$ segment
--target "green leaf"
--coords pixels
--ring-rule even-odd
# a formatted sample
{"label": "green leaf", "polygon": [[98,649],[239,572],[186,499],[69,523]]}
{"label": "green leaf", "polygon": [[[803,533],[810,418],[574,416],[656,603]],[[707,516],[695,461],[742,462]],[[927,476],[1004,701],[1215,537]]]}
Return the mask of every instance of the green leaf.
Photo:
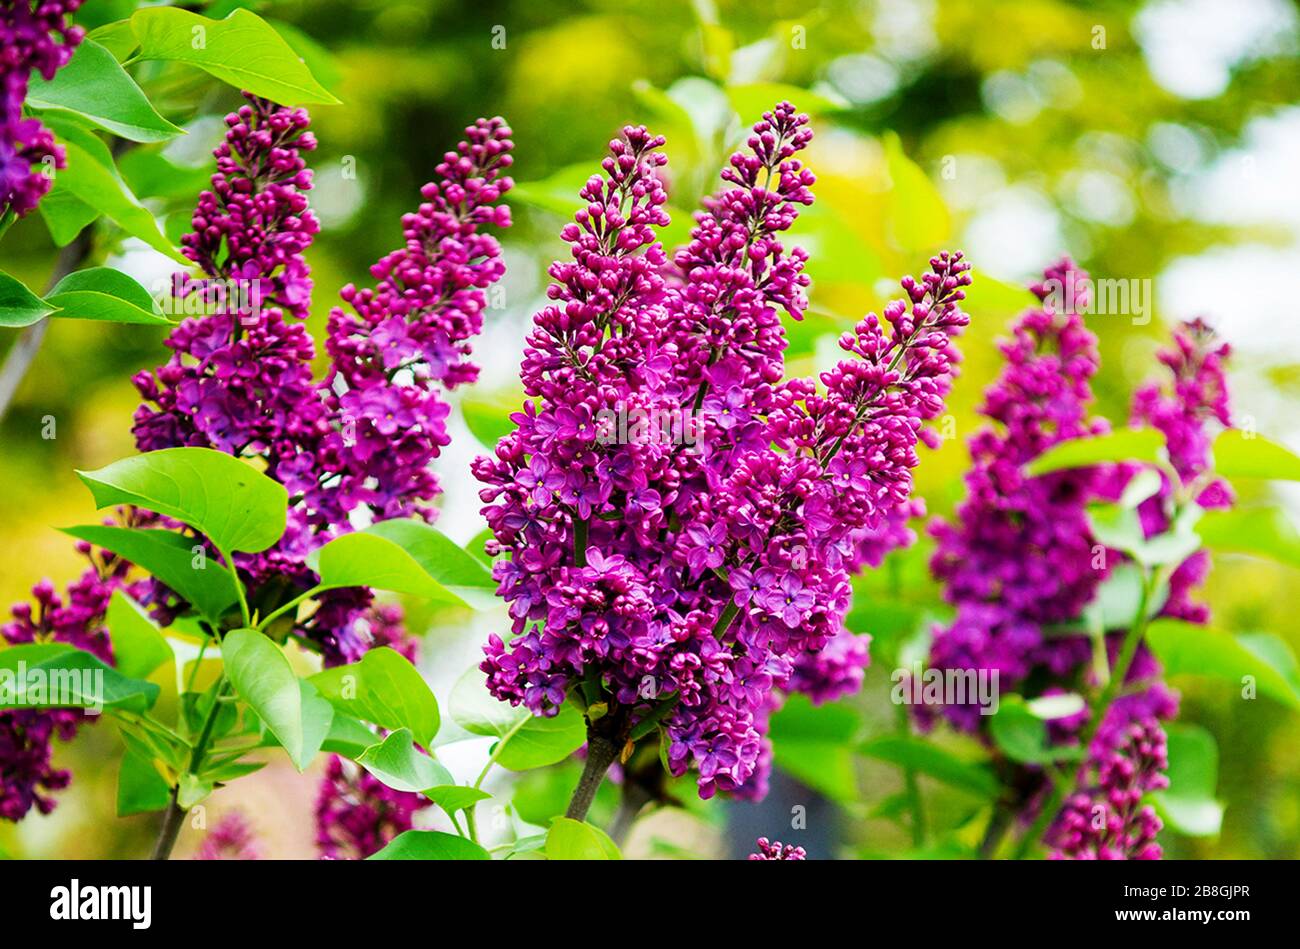
{"label": "green leaf", "polygon": [[124,817],[137,814],[164,810],[169,804],[171,789],[156,767],[152,758],[129,746],[120,763],[117,788],[116,809],[117,816]]}
{"label": "green leaf", "polygon": [[1274,508],[1239,508],[1230,510],[1214,510],[1206,512],[1195,528],[1205,545],[1217,551],[1255,556],[1300,569],[1300,534],[1282,512]]}
{"label": "green leaf", "polygon": [[165,663],[173,660],[174,655],[157,625],[133,599],[119,589],[112,593],[106,615],[106,622],[111,637],[115,667],[124,675],[135,678],[146,678]]}
{"label": "green leaf", "polygon": [[[486,396],[482,395],[467,396],[460,401],[459,405],[462,416],[471,433],[487,448],[493,449],[501,438],[513,431],[516,427],[510,416],[520,411],[526,397],[518,387]],[[570,198],[570,204],[576,199]]]}
{"label": "green leaf", "polygon": [[160,692],[158,685],[124,675],[84,650],[68,648],[55,652],[19,646],[0,650],[0,709],[23,708],[80,708],[96,710],[111,709],[142,712],[154,706]]}
{"label": "green leaf", "polygon": [[363,531],[341,535],[311,554],[307,561],[319,574],[324,589],[364,586],[428,598],[432,601],[486,610],[499,604],[494,594],[496,584],[483,564],[427,523],[411,520],[391,520],[381,522]]}
{"label": "green leaf", "polygon": [[997,796],[999,789],[998,781],[990,769],[985,765],[961,759],[948,751],[920,738],[899,736],[885,736],[871,740],[861,746],[862,753],[870,757],[904,767],[976,796],[991,799]]}
{"label": "green leaf", "polygon": [[[1093,599],[1085,608],[1083,622],[1076,624],[1067,624],[1061,631],[1067,633],[1085,633],[1093,630],[1108,631],[1127,628],[1131,626],[1141,601],[1144,579],[1143,571],[1138,565],[1126,562],[1117,565],[1100,585]],[[1149,602],[1147,612],[1149,618],[1155,616],[1163,607],[1168,595],[1168,582],[1164,581]]]}
{"label": "green leaf", "polygon": [[498,764],[509,770],[520,771],[547,766],[565,759],[586,742],[586,726],[583,715],[574,707],[566,702],[554,717],[547,718],[530,715],[517,729],[502,738],[500,746],[494,749]]}
{"label": "green leaf", "polygon": [[323,696],[344,712],[392,731],[408,728],[418,744],[429,748],[440,726],[439,710],[434,695],[420,673],[405,657],[388,647],[369,650],[358,663],[332,668],[312,676],[310,680]]}
{"label": "green leaf", "polygon": [[1278,650],[1259,637],[1241,638],[1176,619],[1163,618],[1153,621],[1146,633],[1147,644],[1163,665],[1168,675],[1191,674],[1217,678],[1233,684],[1238,689],[1244,688],[1246,676],[1252,677],[1258,692],[1300,710],[1300,688],[1279,661],[1290,652]]}
{"label": "green leaf", "polygon": [[566,217],[572,216],[582,204],[578,194],[593,173],[590,163],[583,162],[566,166],[544,179],[526,182],[517,182],[510,192],[512,200],[520,202]]}
{"label": "green leaf", "polygon": [[402,791],[419,793],[429,789],[454,783],[454,778],[441,764],[415,747],[410,729],[403,728],[392,732],[381,741],[366,750],[355,760],[375,777],[391,788]]}
{"label": "green leaf", "polygon": [[198,67],[232,86],[285,105],[318,104],[338,104],[339,100],[318,83],[302,60],[276,31],[257,15],[245,9],[237,9],[223,20],[214,20],[173,7],[155,7],[137,10],[130,20],[140,46],[139,59],[185,62]]}
{"label": "green leaf", "polygon": [[35,323],[54,311],[55,307],[50,305],[28,290],[24,284],[0,270],[0,326],[11,327],[23,327]]}
{"label": "green leaf", "polygon": [[83,141],[73,141],[67,137],[65,127],[55,127],[60,132],[67,166],[57,172],[52,193],[65,192],[95,211],[111,219],[124,231],[185,266],[193,266],[159,229],[154,217],[130,191],[112,165],[110,159],[108,163]]}
{"label": "green leaf", "polygon": [[94,267],[74,272],[61,280],[46,297],[47,303],[58,308],[55,317],[171,327],[171,321],[160,313],[148,291],[130,276],[109,267]]}
{"label": "green leaf", "polygon": [[770,732],[776,765],[806,785],[841,803],[854,803],[859,797],[853,751],[862,727],[861,713],[845,703],[834,703],[816,707],[804,695],[792,695],[781,710],[772,717]]}
{"label": "green leaf", "polygon": [[457,545],[442,532],[422,521],[411,519],[390,519],[371,525],[364,533],[386,539],[400,546],[439,584],[466,605],[479,610],[490,609],[500,605],[496,592],[498,584],[481,561]]}
{"label": "green leaf", "polygon": [[449,815],[471,807],[483,800],[490,799],[491,795],[481,789],[453,784],[454,785],[444,785],[426,789],[423,793],[440,807]]}
{"label": "green leaf", "polygon": [[1043,718],[1033,712],[1019,696],[1003,696],[998,712],[992,716],[990,723],[990,733],[996,745],[1013,761],[1030,764],[1046,764],[1054,762],[1080,760],[1083,756],[1083,750],[1077,747],[1055,746],[1049,744],[1046,724]]}
{"label": "green leaf", "polygon": [[338,754],[355,761],[365,750],[375,744],[377,736],[358,719],[340,712],[336,709],[331,721],[326,737],[322,744],[322,751]]}
{"label": "green leaf", "polygon": [[1035,477],[1054,471],[1106,463],[1115,463],[1129,461],[1153,464],[1159,461],[1164,444],[1164,437],[1154,429],[1143,428],[1139,429],[1123,429],[1103,435],[1064,441],[1054,446],[1028,464],[1025,470],[1028,476]]}
{"label": "green leaf", "polygon": [[137,529],[95,525],[84,525],[63,529],[62,532],[110,551],[145,569],[197,609],[215,624],[236,601],[231,574],[213,558],[205,555],[197,568],[195,547],[203,548],[198,539],[162,529]]}
{"label": "green leaf", "polygon": [[890,193],[890,229],[897,244],[905,250],[913,252],[929,251],[950,239],[952,228],[950,214],[936,186],[924,170],[907,156],[896,132],[887,132],[882,138],[892,187]]}
{"label": "green leaf", "polygon": [[618,848],[604,831],[588,823],[560,816],[553,822],[546,836],[545,852],[548,860],[617,860],[622,858]]}
{"label": "green leaf", "polygon": [[1213,736],[1204,729],[1193,725],[1174,723],[1166,726],[1168,750],[1168,788],[1152,793],[1151,798],[1161,818],[1176,831],[1189,836],[1214,836],[1220,832],[1224,807],[1215,797],[1218,763],[1218,751]]}
{"label": "green leaf", "polygon": [[469,840],[456,835],[435,831],[408,830],[400,834],[381,850],[366,859],[373,860],[489,860],[490,856],[486,850]]}
{"label": "green leaf", "polygon": [[94,471],[76,473],[90,489],[98,508],[130,503],[180,520],[206,535],[224,554],[236,551],[255,553],[266,549],[279,540],[285,529],[288,496],[284,486],[227,453],[205,448],[171,448],[133,456]]}
{"label": "green leaf", "polygon": [[1119,502],[1121,507],[1130,509],[1136,508],[1145,501],[1159,493],[1162,486],[1161,474],[1152,468],[1146,467],[1138,471],[1129,481],[1125,487]]}
{"label": "green leaf", "polygon": [[[95,28],[87,34],[87,38],[96,42],[112,53],[118,62],[123,62],[139,46],[133,31],[129,19],[122,19]],[[125,7],[123,12],[129,15],[133,5]]]}
{"label": "green leaf", "polygon": [[100,212],[65,190],[56,187],[51,190],[39,204],[38,209],[56,246],[63,247],[69,244],[88,226],[100,217]]}
{"label": "green leaf", "polygon": [[315,694],[315,690],[306,691],[294,674],[288,660],[277,645],[258,630],[236,629],[227,634],[222,642],[222,652],[226,673],[239,697],[257,714],[285,750],[299,771],[304,771],[326,737],[333,711],[329,703]]}
{"label": "green leaf", "polygon": [[1295,481],[1300,480],[1300,458],[1284,447],[1252,432],[1230,429],[1222,432],[1215,440],[1213,447],[1215,473],[1231,478],[1250,478],[1288,480]]}
{"label": "green leaf", "polygon": [[92,40],[85,39],[69,61],[48,83],[37,72],[32,74],[27,100],[28,105],[35,108],[65,110],[80,115],[97,126],[122,138],[137,142],[158,142],[183,134],[183,130],[170,123],[156,112],[141,89],[119,64],[110,51]]}

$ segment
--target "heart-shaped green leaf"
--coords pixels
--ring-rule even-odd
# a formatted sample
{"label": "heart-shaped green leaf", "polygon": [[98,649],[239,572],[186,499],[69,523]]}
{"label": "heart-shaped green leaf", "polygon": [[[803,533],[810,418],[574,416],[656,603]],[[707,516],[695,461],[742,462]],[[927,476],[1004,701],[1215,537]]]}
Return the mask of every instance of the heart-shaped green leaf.
{"label": "heart-shaped green leaf", "polygon": [[1164,445],[1164,436],[1154,429],[1123,429],[1103,435],[1069,440],[1057,444],[1032,461],[1025,469],[1027,475],[1032,477],[1063,469],[1085,467],[1098,464],[1129,461],[1156,464]]}
{"label": "heart-shaped green leaf", "polygon": [[222,642],[222,652],[226,673],[236,693],[266,725],[300,772],[305,769],[327,736],[333,713],[332,706],[317,694],[310,684],[297,678],[281,649],[261,632],[250,629],[236,629],[227,634]]}
{"label": "heart-shaped green leaf", "polygon": [[121,66],[110,51],[92,40],[86,38],[79,46],[71,59],[47,82],[36,71],[32,74],[26,104],[34,108],[66,110],[81,116],[97,126],[122,138],[138,142],[158,142],[183,134],[183,130],[170,123],[156,112],[141,89]]}
{"label": "heart-shaped green leaf", "polygon": [[21,282],[0,270],[0,326],[11,327],[24,327],[37,322],[54,311],[55,307],[35,295]]}
{"label": "heart-shaped green leaf", "polygon": [[157,701],[160,690],[156,684],[129,677],[84,650],[65,647],[56,652],[41,646],[18,646],[0,650],[0,709],[21,708],[82,708],[96,712],[106,709],[119,709],[135,712],[147,711]]}
{"label": "heart-shaped green leaf", "polygon": [[282,485],[232,456],[216,450],[201,448],[171,448],[133,456],[94,471],[76,473],[90,489],[98,508],[127,503],[179,519],[207,536],[219,550],[228,553],[233,551],[260,552],[277,542],[285,530],[288,494]]}
{"label": "heart-shaped green leaf", "polygon": [[405,657],[388,647],[369,650],[358,663],[328,669],[311,677],[311,681],[322,695],[343,712],[392,731],[408,728],[419,745],[429,748],[440,726],[439,710],[435,697],[420,673]]}
{"label": "heart-shaped green leaf", "polygon": [[157,310],[155,302],[144,287],[127,275],[109,267],[95,267],[74,272],[61,280],[46,297],[46,303],[58,308],[57,317],[160,326],[171,326],[171,321]]}
{"label": "heart-shaped green leaf", "polygon": [[123,675],[135,678],[146,678],[163,664],[173,660],[174,654],[157,625],[136,602],[119,589],[112,593],[106,615],[106,623],[111,636],[115,666]]}
{"label": "heart-shaped green leaf", "polygon": [[617,860],[622,858],[618,848],[604,831],[590,824],[561,816],[553,822],[546,836],[545,852],[548,860]]}
{"label": "heart-shaped green leaf", "polygon": [[366,859],[373,860],[488,860],[491,856],[482,847],[465,838],[438,831],[408,830],[399,835],[381,850]]}
{"label": "heart-shaped green leaf", "polygon": [[400,791],[422,792],[431,788],[455,783],[452,775],[439,762],[415,748],[410,730],[403,728],[389,734],[383,741],[368,748],[355,761],[386,785]]}
{"label": "heart-shaped green leaf", "polygon": [[319,572],[324,589],[366,586],[479,609],[488,609],[498,605],[495,594],[496,585],[485,565],[434,528],[421,521],[399,519],[380,522],[363,531],[339,536],[314,552],[308,562]]}
{"label": "heart-shaped green leaf", "polygon": [[251,11],[239,7],[223,20],[214,20],[174,7],[151,7],[136,11],[130,20],[140,47],[138,57],[147,60],[168,60],[188,63],[235,87],[286,105],[313,104],[338,104],[338,100],[318,83],[302,60],[272,27]]}

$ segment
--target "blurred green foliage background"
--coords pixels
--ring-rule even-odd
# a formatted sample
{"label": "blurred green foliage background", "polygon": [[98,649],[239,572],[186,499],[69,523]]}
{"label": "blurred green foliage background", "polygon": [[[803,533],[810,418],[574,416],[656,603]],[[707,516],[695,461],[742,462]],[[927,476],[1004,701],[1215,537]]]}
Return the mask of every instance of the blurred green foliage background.
{"label": "blurred green foliage background", "polygon": [[[1097,276],[1150,281],[1155,309],[1149,323],[1114,314],[1090,318],[1103,346],[1097,411],[1122,424],[1133,387],[1157,370],[1152,357],[1173,320],[1203,313],[1239,349],[1232,371],[1238,419],[1296,447],[1295,397],[1300,378],[1297,306],[1284,281],[1300,261],[1300,79],[1296,6],[1283,0],[1157,0],[1144,4],[1050,0],[838,0],[821,4],[754,0],[522,0],[469,3],[440,0],[307,0],[248,4],[276,25],[344,105],[316,108],[315,205],[325,228],[309,256],[314,272],[313,328],[319,330],[343,283],[365,281],[368,265],[400,242],[400,217],[465,124],[480,115],[505,114],[516,133],[516,226],[506,235],[508,276],[477,351],[485,372],[464,406],[473,431],[486,439],[510,400],[526,322],[545,292],[544,265],[564,248],[555,235],[608,142],[625,123],[643,123],[668,136],[672,242],[683,239],[700,196],[714,189],[723,159],[763,108],[785,96],[815,115],[818,137],[810,154],[818,199],[792,233],[811,252],[812,314],[792,329],[791,371],[827,366],[838,331],[887,299],[901,274],[918,271],[936,248],[961,246],[976,265],[965,366],[952,402],[951,441],[924,458],[917,488],[935,515],[956,503],[980,391],[998,369],[994,341],[1029,298],[1020,285],[1065,251]],[[131,374],[166,359],[158,330],[57,320],[3,425],[1,595],[15,601],[42,575],[64,582],[80,569],[70,543],[52,527],[85,521],[92,512],[72,473],[130,453]],[[848,816],[841,855],[904,854],[909,842],[891,819],[898,771],[852,754],[852,742],[894,730],[887,662],[935,611],[922,548],[862,583],[852,628],[874,634],[881,649],[860,699],[812,714],[796,707],[776,727],[778,763],[842,803]],[[1243,701],[1234,689],[1182,680],[1184,717],[1213,731],[1221,748],[1219,795],[1228,806],[1221,836],[1197,839],[1161,836],[1171,857],[1297,857],[1300,848],[1300,720],[1267,700]],[[135,147],[121,159],[129,182],[180,235],[235,94],[191,68],[145,63],[137,77],[161,110],[191,134],[170,145]],[[141,851],[148,819],[113,820],[112,732],[90,728],[59,756],[78,775],[55,815],[0,829],[0,848],[30,855],[132,855]],[[1294,570],[1244,559],[1218,558],[1206,592],[1222,629],[1275,631],[1300,648]],[[312,782],[273,767],[245,783],[255,824],[283,855],[309,855]],[[439,469],[448,488],[443,528],[466,541],[480,529],[466,461],[482,448],[460,424]],[[424,663],[441,699],[488,630],[415,619],[428,627]],[[37,214],[15,225],[0,245],[0,267],[40,289],[56,255]],[[927,783],[927,808],[937,839],[969,840],[975,801]],[[640,840],[642,853],[716,850],[721,808],[690,808],[716,831],[684,833],[672,820]],[[100,243],[98,255],[150,282],[170,272],[165,260],[137,243]],[[78,19],[92,27],[129,15],[132,2],[89,0]],[[523,809],[572,778],[541,775],[525,779]],[[1267,487],[1246,492],[1242,503],[1297,503]],[[203,12],[218,17],[235,4],[214,3]],[[56,421],[56,438],[41,437],[48,416]]]}

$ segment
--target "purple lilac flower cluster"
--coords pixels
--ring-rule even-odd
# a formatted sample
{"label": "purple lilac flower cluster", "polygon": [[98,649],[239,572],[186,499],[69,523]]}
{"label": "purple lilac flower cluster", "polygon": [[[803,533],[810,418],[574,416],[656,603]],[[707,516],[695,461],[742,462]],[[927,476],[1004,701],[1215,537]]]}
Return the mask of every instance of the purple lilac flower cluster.
{"label": "purple lilac flower cluster", "polygon": [[222,816],[204,838],[194,859],[203,860],[258,860],[263,858],[254,833],[241,812],[232,810]]}
{"label": "purple lilac flower cluster", "polygon": [[33,210],[51,187],[53,170],[65,167],[64,151],[55,142],[52,132],[34,118],[23,119],[22,112],[33,69],[48,81],[67,63],[84,36],[84,30],[69,23],[71,17],[83,0],[0,0],[0,217],[10,212],[20,217]]}
{"label": "purple lilac flower cluster", "polygon": [[[1232,427],[1224,365],[1231,353],[1230,344],[1219,342],[1212,328],[1199,318],[1183,325],[1174,335],[1174,346],[1159,353],[1159,360],[1172,372],[1173,384],[1168,394],[1157,381],[1143,386],[1134,393],[1131,416],[1135,424],[1147,424],[1164,434],[1170,462],[1183,483],[1194,487],[1196,503],[1207,510],[1229,508],[1235,501],[1230,487],[1224,480],[1205,476],[1210,463],[1211,443],[1207,423]],[[1208,622],[1208,606],[1192,602],[1191,591],[1200,585],[1209,569],[1209,553],[1200,551],[1178,566],[1170,579],[1170,591],[1161,614],[1196,623]],[[1160,492],[1138,508],[1147,537],[1167,528],[1167,504],[1174,488],[1164,475]]]}
{"label": "purple lilac flower cluster", "polygon": [[[689,244],[668,261],[654,231],[665,224],[661,138],[628,126],[580,195],[588,203],[562,232],[573,259],[551,266],[550,304],[535,316],[520,374],[529,400],[492,458],[475,461],[493,553],[509,552],[495,567],[500,593],[510,604],[514,638],[490,637],[483,666],[495,697],[552,716],[573,689],[590,704],[589,720],[622,744],[634,723],[652,712],[662,717],[673,774],[697,768],[701,796],[743,788],[762,765],[762,727],[774,687],[787,687],[801,657],[819,654],[841,631],[864,530],[877,528],[907,504],[923,423],[940,413],[957,357],[950,340],[968,322],[958,305],[971,278],[961,254],[940,254],[922,281],[903,280],[906,296],[863,320],[840,344],[851,356],[816,381],[784,380],[782,310],[799,319],[806,305],[805,252],[782,243],[801,206],[811,203],[813,176],[795,156],[812,138],[806,118],[784,102],[763,117],[721,176],[730,186],[697,213]],[[633,415],[690,420],[695,440],[688,446],[652,427],[620,440],[609,419]],[[844,643],[836,661],[863,658]]]}
{"label": "purple lilac flower cluster", "polygon": [[757,851],[749,855],[748,860],[806,860],[806,852],[804,848],[791,845],[784,845],[779,841],[770,841],[765,837],[761,837],[756,840]]}
{"label": "purple lilac flower cluster", "polygon": [[[1046,271],[1043,282],[1032,288],[1043,304],[1023,315],[1002,350],[1008,366],[989,389],[980,412],[998,424],[981,429],[970,441],[973,464],[966,477],[968,493],[953,524],[939,522],[931,527],[939,546],[931,566],[957,613],[952,623],[936,631],[930,662],[935,668],[997,670],[1000,688],[1047,695],[1080,689],[1091,682],[1090,645],[1083,636],[1047,636],[1047,626],[1076,620],[1122,554],[1108,549],[1099,560],[1087,517],[1088,502],[1116,499],[1137,468],[1126,464],[1067,470],[1027,478],[1022,467],[1059,441],[1104,433],[1105,422],[1087,417],[1091,379],[1098,367],[1095,339],[1076,311],[1086,304],[1086,275],[1066,259]],[[1123,824],[1126,855],[1159,854],[1150,842],[1160,825],[1154,815],[1134,806],[1115,811],[1114,801],[1157,788],[1163,743],[1159,722],[1177,715],[1177,696],[1160,681],[1160,666],[1144,645],[1140,645],[1125,678],[1135,689],[1114,702],[1095,732],[1080,772],[1082,791],[1073,796],[1048,832],[1059,856],[1094,856],[1103,846],[1116,853],[1116,820]],[[1146,386],[1135,395],[1134,421],[1150,423],[1164,433],[1179,477],[1190,481],[1207,468],[1209,441],[1203,427],[1210,417],[1229,424],[1222,364],[1228,348],[1213,346],[1207,330],[1199,322],[1176,334],[1177,349],[1161,356],[1176,376],[1173,394],[1164,395],[1159,385]],[[1186,591],[1202,579],[1206,562],[1200,553],[1177,567],[1163,614],[1204,620],[1203,608],[1191,607]],[[1166,480],[1159,495],[1142,505],[1141,516],[1148,536],[1165,529],[1172,485]],[[1087,712],[1048,724],[1052,742],[1076,745],[1087,721]],[[978,732],[987,721],[975,704],[945,706],[942,713],[961,729]],[[1196,494],[1204,507],[1225,503],[1227,486],[1210,480]],[[1091,807],[1101,803],[1111,843],[1098,843]],[[1022,817],[1041,807],[1041,786],[1031,781]],[[1123,630],[1107,636],[1109,659],[1114,664],[1123,638]],[[930,710],[918,710],[925,723]]]}

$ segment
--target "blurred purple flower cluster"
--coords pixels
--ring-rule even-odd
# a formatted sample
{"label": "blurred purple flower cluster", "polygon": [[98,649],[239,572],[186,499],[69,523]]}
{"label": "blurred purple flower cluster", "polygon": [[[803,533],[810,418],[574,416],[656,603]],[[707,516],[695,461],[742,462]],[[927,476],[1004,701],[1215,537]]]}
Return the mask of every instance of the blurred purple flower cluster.
{"label": "blurred purple flower cluster", "polygon": [[70,25],[69,17],[82,4],[82,0],[0,0],[0,217],[10,212],[20,217],[33,210],[51,187],[54,171],[65,167],[64,150],[55,144],[53,133],[35,118],[23,118],[22,111],[28,92],[31,73],[35,70],[48,82],[68,62],[84,35],[82,28]]}
{"label": "blurred purple flower cluster", "polygon": [[[867,558],[864,541],[908,505],[923,423],[940,413],[957,358],[951,340],[968,321],[958,306],[971,279],[961,254],[940,254],[922,281],[903,280],[904,297],[865,319],[839,343],[851,355],[816,381],[784,378],[782,310],[798,320],[806,307],[805,251],[782,243],[800,205],[811,204],[813,176],[795,156],[812,138],[807,119],[784,102],[765,115],[721,175],[730,186],[697,213],[689,244],[668,261],[654,231],[667,223],[659,137],[630,126],[580,193],[587,204],[562,232],[573,259],[551,265],[550,304],[535,316],[520,373],[528,400],[492,457],[475,461],[493,553],[509,552],[495,567],[500,593],[510,604],[514,638],[491,637],[483,665],[496,698],[551,716],[574,690],[621,746],[634,724],[652,714],[663,722],[673,774],[696,768],[702,797],[762,780],[763,729],[774,689],[789,687],[795,668],[840,638],[850,597],[849,575]],[[844,642],[831,653],[827,681],[857,684],[866,649]]]}
{"label": "blurred purple flower cluster", "polygon": [[[1106,422],[1086,415],[1098,362],[1095,336],[1085,327],[1079,311],[1087,307],[1087,276],[1067,259],[1046,270],[1043,283],[1031,288],[1043,303],[1018,319],[1011,339],[1001,345],[1007,367],[987,391],[980,412],[994,422],[970,438],[972,465],[966,476],[967,494],[954,523],[937,522],[931,527],[939,545],[931,565],[957,615],[935,633],[929,660],[933,669],[996,671],[1000,690],[1033,697],[1078,692],[1094,684],[1091,643],[1085,635],[1063,635],[1051,626],[1075,622],[1125,555],[1097,544],[1086,511],[1091,502],[1117,500],[1139,467],[1129,463],[1065,469],[1031,478],[1023,467],[1060,441],[1105,433]],[[1153,811],[1135,804],[1142,794],[1162,786],[1164,736],[1159,723],[1177,716],[1177,696],[1160,681],[1160,664],[1141,643],[1126,673],[1127,692],[1113,702],[1096,729],[1079,772],[1079,787],[1046,835],[1058,857],[1159,856],[1154,837],[1160,825]],[[1209,463],[1208,420],[1230,425],[1222,363],[1228,352],[1199,320],[1175,332],[1175,349],[1160,356],[1175,376],[1172,393],[1155,383],[1140,388],[1134,398],[1133,422],[1150,424],[1165,435],[1170,459],[1183,483],[1194,485]],[[1175,567],[1160,614],[1204,623],[1207,609],[1190,601],[1190,590],[1202,580],[1209,561],[1202,551]],[[1138,508],[1147,538],[1167,529],[1173,484],[1163,475],[1160,490]],[[956,727],[989,737],[980,705],[973,700],[940,709]],[[1049,722],[1049,735],[1055,744],[1078,744],[1088,725],[1087,711]],[[1226,484],[1207,478],[1192,494],[1203,508],[1231,503]],[[1043,804],[1042,781],[1029,781],[1019,803],[1021,818],[1030,818]],[[1125,630],[1110,630],[1105,641],[1111,665],[1116,662]],[[923,725],[932,721],[933,709],[915,709]],[[1105,817],[1099,824],[1090,811],[1099,804]]]}

